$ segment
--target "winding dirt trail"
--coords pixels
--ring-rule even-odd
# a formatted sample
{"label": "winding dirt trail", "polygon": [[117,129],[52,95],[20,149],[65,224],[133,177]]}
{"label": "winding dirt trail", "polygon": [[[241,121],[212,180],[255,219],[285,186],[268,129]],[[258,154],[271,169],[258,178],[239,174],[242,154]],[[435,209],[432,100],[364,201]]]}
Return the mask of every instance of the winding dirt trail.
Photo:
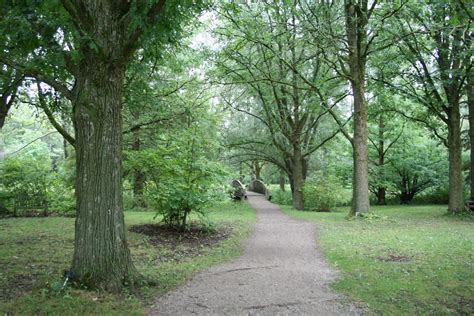
{"label": "winding dirt trail", "polygon": [[257,221],[253,234],[245,243],[244,254],[235,260],[200,272],[192,280],[159,298],[151,308],[150,315],[355,315],[362,314],[363,310],[357,308],[349,303],[342,296],[335,293],[327,285],[335,279],[336,272],[329,267],[323,258],[315,242],[316,228],[313,224],[291,218],[282,212],[278,206],[267,201],[264,196],[249,191],[248,201],[257,212]]}

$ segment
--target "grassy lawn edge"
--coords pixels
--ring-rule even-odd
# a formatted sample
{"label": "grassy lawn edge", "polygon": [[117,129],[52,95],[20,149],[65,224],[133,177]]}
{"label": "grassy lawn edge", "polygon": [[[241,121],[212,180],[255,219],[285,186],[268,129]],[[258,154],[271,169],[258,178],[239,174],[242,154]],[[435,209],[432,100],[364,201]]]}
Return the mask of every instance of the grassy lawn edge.
{"label": "grassy lawn edge", "polygon": [[[210,208],[209,218],[218,228],[224,226],[232,228],[230,236],[211,247],[204,246],[198,256],[180,258],[179,254],[182,249],[178,245],[177,249],[167,249],[153,246],[148,236],[127,231],[127,236],[134,262],[139,272],[156,282],[156,286],[142,287],[139,293],[112,294],[99,291],[88,291],[72,288],[60,291],[62,271],[68,268],[72,256],[74,232],[74,219],[57,217],[47,218],[20,218],[0,220],[0,289],[5,296],[9,295],[9,286],[21,286],[18,291],[6,299],[0,298],[0,315],[69,315],[73,314],[102,315],[145,315],[156,298],[184,283],[202,270],[237,257],[243,252],[242,242],[251,234],[256,218],[255,211],[246,203],[226,202]],[[149,212],[124,212],[127,229],[132,225],[144,223],[157,222],[152,220],[154,214]],[[159,256],[168,256],[172,261],[156,263]],[[21,279],[28,280],[31,284],[20,284]]]}
{"label": "grassy lawn edge", "polygon": [[317,223],[320,231],[318,240],[323,254],[329,263],[340,272],[339,277],[331,286],[336,290],[357,301],[366,302],[371,314],[403,315],[422,314],[455,314],[468,315],[474,313],[474,278],[473,267],[474,223],[472,218],[446,216],[446,205],[387,206],[371,208],[378,218],[362,220],[347,220],[348,208],[340,208],[330,213],[322,213],[298,211],[289,206],[282,205],[284,212],[293,217]]}

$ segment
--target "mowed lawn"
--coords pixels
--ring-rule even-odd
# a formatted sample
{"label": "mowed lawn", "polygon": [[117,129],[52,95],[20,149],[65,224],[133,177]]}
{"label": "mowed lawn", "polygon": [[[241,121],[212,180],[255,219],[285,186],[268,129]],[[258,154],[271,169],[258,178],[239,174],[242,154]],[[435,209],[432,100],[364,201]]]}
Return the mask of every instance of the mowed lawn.
{"label": "mowed lawn", "polygon": [[330,213],[303,212],[282,206],[289,215],[318,223],[320,228],[320,245],[327,260],[341,272],[338,280],[332,287],[355,299],[366,302],[372,313],[394,315],[412,315],[419,314],[442,315],[451,314],[474,315],[474,217],[455,217],[445,215],[447,206],[436,206],[384,206],[371,208],[377,217],[360,220],[345,220],[348,208],[342,208]]}
{"label": "mowed lawn", "polygon": [[[198,240],[190,246],[170,245],[154,242],[152,237],[128,231],[128,240],[135,264],[141,273],[157,285],[143,287],[139,293],[124,293],[119,295],[68,288],[61,290],[63,271],[69,268],[73,253],[74,233],[74,219],[61,217],[39,218],[16,218],[0,219],[0,315],[27,314],[87,315],[96,314],[140,315],[145,313],[156,297],[190,278],[196,272],[206,267],[231,259],[241,253],[241,240],[247,237],[255,220],[255,212],[245,203],[228,202],[216,206],[210,209],[209,217],[214,228],[228,237],[211,246],[205,243],[200,246]],[[157,223],[152,212],[124,212],[127,228],[133,225],[152,223]]]}

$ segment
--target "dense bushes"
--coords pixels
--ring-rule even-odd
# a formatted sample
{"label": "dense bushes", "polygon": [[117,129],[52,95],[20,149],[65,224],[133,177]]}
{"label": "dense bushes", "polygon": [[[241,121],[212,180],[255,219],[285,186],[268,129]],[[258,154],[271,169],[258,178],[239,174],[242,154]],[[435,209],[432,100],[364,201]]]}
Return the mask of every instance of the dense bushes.
{"label": "dense bushes", "polygon": [[304,187],[305,209],[312,211],[321,211],[325,212],[333,210],[342,199],[342,192],[341,185],[336,177],[332,175],[325,175],[321,172],[315,172],[311,177],[306,180]]}
{"label": "dense bushes", "polygon": [[279,189],[274,190],[276,191],[272,191],[272,201],[277,204],[284,205],[292,205],[292,195],[291,191],[282,191]]}
{"label": "dense bushes", "polygon": [[14,200],[19,197],[33,197],[36,199],[43,199],[47,202],[49,210],[57,213],[71,215],[75,213],[74,182],[73,176],[74,172],[71,168],[71,162],[67,161],[62,162],[59,166],[56,166],[56,170],[52,170],[52,162],[49,155],[35,152],[27,154],[11,157],[4,160],[0,166],[0,194],[1,204],[8,209],[12,210],[14,206]]}
{"label": "dense bushes", "polygon": [[[315,172],[312,176],[305,181],[304,190],[305,210],[312,211],[332,211],[337,206],[346,205],[350,202],[350,198],[346,189],[345,190],[337,177],[333,175],[325,175],[321,172]],[[292,205],[292,195],[291,191],[282,191],[276,188],[272,193],[272,200],[276,203],[282,205]]]}

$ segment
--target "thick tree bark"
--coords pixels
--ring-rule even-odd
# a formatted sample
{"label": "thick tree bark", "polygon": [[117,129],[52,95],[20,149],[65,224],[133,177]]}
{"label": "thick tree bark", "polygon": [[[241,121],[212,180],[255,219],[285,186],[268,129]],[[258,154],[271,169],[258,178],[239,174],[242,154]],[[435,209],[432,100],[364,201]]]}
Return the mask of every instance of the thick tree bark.
{"label": "thick tree bark", "polygon": [[369,212],[370,207],[369,200],[368,169],[368,151],[367,110],[365,98],[365,70],[367,47],[367,2],[346,0],[345,3],[346,25],[346,33],[349,50],[348,62],[349,66],[350,78],[354,101],[354,134],[352,143],[353,149],[353,185],[352,206],[349,215],[356,216],[361,213]]}
{"label": "thick tree bark", "polygon": [[304,210],[304,197],[303,190],[304,180],[303,159],[301,151],[297,142],[294,146],[294,150],[292,160],[292,168],[293,192],[292,190],[293,196],[293,205],[295,209],[300,210]]}
{"label": "thick tree bark", "polygon": [[125,69],[124,50],[128,26],[120,21],[121,11],[111,2],[91,2],[86,7],[90,21],[89,30],[99,47],[95,49],[86,45],[81,48],[83,56],[80,62],[73,91],[74,124],[76,139],[76,186],[77,214],[75,228],[75,243],[72,267],[72,271],[77,282],[91,288],[99,288],[119,292],[124,285],[133,285],[138,276],[131,259],[125,236],[122,193],[122,124],[121,107]]}
{"label": "thick tree bark", "polygon": [[449,200],[448,211],[454,213],[458,213],[462,211],[464,207],[464,203],[462,179],[462,156],[460,122],[459,102],[452,102],[449,109],[448,122],[449,166]]}
{"label": "thick tree bark", "polygon": [[354,97],[354,128],[353,151],[353,195],[352,206],[350,214],[355,217],[360,213],[364,213],[368,212],[370,207],[369,200],[368,171],[368,146],[367,141],[368,137],[367,128],[367,111],[364,94],[364,82],[358,80],[352,82]]}
{"label": "thick tree bark", "polygon": [[77,170],[76,183],[77,212],[75,238],[75,245],[72,269],[76,277],[81,283],[93,288],[104,288],[110,290],[119,290],[124,284],[132,282],[136,274],[127,245],[124,226],[122,192],[122,130],[121,103],[124,69],[105,64],[90,63],[84,66],[82,76],[78,78],[75,89],[77,100],[74,105],[74,117],[76,141],[76,166]]}

